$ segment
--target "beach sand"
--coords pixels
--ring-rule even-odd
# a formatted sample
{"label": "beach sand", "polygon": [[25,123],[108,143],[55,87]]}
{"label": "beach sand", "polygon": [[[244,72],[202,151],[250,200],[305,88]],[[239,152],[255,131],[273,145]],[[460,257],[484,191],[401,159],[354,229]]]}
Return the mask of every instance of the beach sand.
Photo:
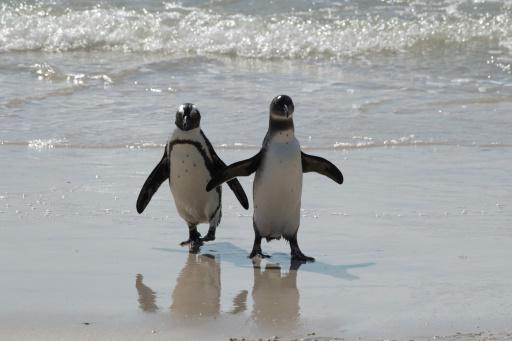
{"label": "beach sand", "polygon": [[[253,242],[251,211],[242,210],[231,192],[224,186],[223,219],[215,241],[207,243],[196,256],[178,244],[187,237],[187,228],[177,214],[167,185],[162,186],[142,215],[135,213],[135,201],[141,185],[160,157],[161,149],[97,148],[64,148],[40,149],[3,145],[0,151],[2,170],[0,197],[0,267],[1,271],[0,340],[42,340],[237,339],[318,339],[322,337],[350,339],[431,339],[435,336],[450,340],[477,339],[510,339],[512,328],[511,216],[512,150],[494,146],[413,146],[307,151],[330,159],[344,171],[345,183],[341,186],[315,173],[304,176],[302,217],[298,240],[304,252],[318,260],[290,271],[289,246],[283,241],[263,242],[263,250],[273,255],[269,260],[251,262],[247,257]],[[253,155],[256,149],[233,150],[218,148],[219,155],[228,163]],[[251,178],[240,178],[248,196],[252,197]],[[199,227],[203,235],[207,225]]]}

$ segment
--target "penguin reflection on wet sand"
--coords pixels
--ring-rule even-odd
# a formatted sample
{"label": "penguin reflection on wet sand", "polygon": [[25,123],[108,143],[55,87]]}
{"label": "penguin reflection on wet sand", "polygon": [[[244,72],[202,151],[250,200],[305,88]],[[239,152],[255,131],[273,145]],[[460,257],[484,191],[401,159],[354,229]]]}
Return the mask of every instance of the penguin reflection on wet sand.
{"label": "penguin reflection on wet sand", "polygon": [[170,309],[173,316],[186,318],[193,317],[214,317],[220,315],[221,278],[220,263],[211,255],[189,254],[186,264],[180,273],[177,279],[176,285],[172,293],[172,303]]}
{"label": "penguin reflection on wet sand", "polygon": [[137,274],[136,279],[136,287],[138,294],[138,300],[140,309],[146,312],[155,312],[158,310],[158,306],[156,304],[156,293],[150,288],[143,283],[143,274]]}
{"label": "penguin reflection on wet sand", "polygon": [[[213,256],[208,254],[201,254],[189,253],[184,266],[177,278],[175,286],[172,292],[172,302],[170,306],[171,316],[181,319],[217,317],[221,315],[221,268],[220,261]],[[137,274],[135,285],[138,295],[139,308],[145,312],[151,313],[160,310],[156,302],[156,293],[149,287],[143,283],[143,275]],[[233,306],[232,311],[228,314],[237,314],[246,311],[247,290],[242,290],[233,300]]]}
{"label": "penguin reflection on wet sand", "polygon": [[[178,213],[188,223],[189,239],[181,243],[182,246],[189,245],[194,252],[206,241],[215,240],[216,229],[220,222],[222,213],[221,200],[221,185],[215,186],[215,191],[207,192],[204,188],[214,174],[222,170],[226,165],[218,156],[209,140],[200,128],[201,115],[197,107],[190,103],[185,103],[177,109],[175,123],[176,127],[167,144],[162,158],[144,183],[137,200],[137,213],[142,213],[161,184],[168,179]],[[248,209],[248,202],[245,192],[237,179],[233,179],[227,183],[244,209]],[[196,230],[199,223],[209,223],[209,230],[205,237],[201,239],[201,234]]]}
{"label": "penguin reflection on wet sand", "polygon": [[254,259],[253,264],[254,282],[252,291],[253,305],[251,316],[256,323],[264,327],[274,327],[287,329],[296,327],[300,317],[300,295],[297,286],[297,276],[299,264],[292,270],[293,264],[288,273],[282,273],[279,265],[271,264],[267,264],[264,270],[261,269],[259,260]]}
{"label": "penguin reflection on wet sand", "polygon": [[[297,286],[297,275],[300,264],[291,264],[289,273],[282,273],[280,265],[266,263],[265,269],[261,267],[261,260],[257,258],[253,260],[253,280],[252,295],[253,305],[250,318],[262,327],[284,329],[295,329],[300,319],[300,295]],[[181,319],[187,319],[215,318],[221,316],[221,263],[214,256],[207,254],[195,254],[189,253],[186,262],[177,279],[176,284],[172,292],[172,302],[170,306],[171,316]],[[139,308],[145,312],[151,313],[162,310],[156,303],[156,292],[143,283],[144,276],[137,274],[135,285],[138,295]],[[233,308],[226,314],[235,315],[247,311],[248,290],[241,290],[233,299]]]}
{"label": "penguin reflection on wet sand", "polygon": [[254,156],[249,159],[237,162],[215,174],[206,189],[210,191],[224,182],[229,181],[239,176],[247,176],[255,172],[253,188],[253,197],[254,205],[253,224],[255,235],[253,248],[249,257],[270,257],[262,253],[261,244],[262,237],[268,240],[284,238],[290,243],[292,261],[314,261],[314,258],[304,255],[298,246],[297,235],[300,222],[300,214],[303,174],[307,172],[316,172],[328,177],[339,184],[343,184],[343,176],[340,170],[330,162],[320,157],[309,155],[301,151],[300,145],[294,134],[294,126],[293,121],[294,105],[290,96],[282,95],[274,98],[270,105],[270,117],[269,128],[263,142],[261,150]]}

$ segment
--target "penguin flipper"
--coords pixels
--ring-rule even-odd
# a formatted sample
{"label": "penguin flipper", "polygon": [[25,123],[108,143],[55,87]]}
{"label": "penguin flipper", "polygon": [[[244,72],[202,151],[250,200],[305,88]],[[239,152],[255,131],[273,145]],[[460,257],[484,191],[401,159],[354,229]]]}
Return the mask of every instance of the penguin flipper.
{"label": "penguin flipper", "polygon": [[[236,178],[227,182],[228,185],[233,192],[240,203],[245,209],[249,208],[248,200],[244,190],[240,183]],[[202,130],[200,132],[206,144],[214,165],[215,173],[221,171],[226,168],[226,164],[220,158],[216,153],[211,143],[206,136]]]}
{"label": "penguin flipper", "polygon": [[227,183],[230,188],[233,192],[240,203],[246,210],[249,208],[249,204],[248,199],[244,191],[242,186],[238,180],[239,179],[233,179],[227,182]]}
{"label": "penguin flipper", "polygon": [[213,176],[213,177],[207,185],[206,190],[209,191],[223,183],[232,179],[239,176],[247,176],[255,172],[259,166],[261,159],[261,151],[255,155],[251,158],[237,162],[225,168]]}
{"label": "penguin flipper", "polygon": [[154,194],[165,180],[169,178],[170,174],[170,161],[167,155],[167,151],[164,151],[164,154],[161,160],[153,170],[146,180],[139,194],[137,201],[136,207],[139,214],[143,212],[146,207]]}
{"label": "penguin flipper", "polygon": [[339,184],[343,184],[343,176],[340,170],[333,164],[327,160],[323,158],[306,154],[303,152],[301,152],[301,156],[303,173],[312,172],[316,172],[329,178]]}

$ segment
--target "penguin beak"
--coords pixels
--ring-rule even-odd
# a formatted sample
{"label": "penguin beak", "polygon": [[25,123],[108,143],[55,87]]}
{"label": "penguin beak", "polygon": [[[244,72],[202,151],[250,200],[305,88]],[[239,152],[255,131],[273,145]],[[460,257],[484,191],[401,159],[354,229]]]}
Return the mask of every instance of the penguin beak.
{"label": "penguin beak", "polygon": [[284,108],[284,112],[287,118],[291,115],[289,115],[289,110],[287,105],[285,103]]}
{"label": "penguin beak", "polygon": [[190,128],[190,124],[188,120],[188,116],[184,116],[183,119],[183,126],[184,130],[188,130]]}

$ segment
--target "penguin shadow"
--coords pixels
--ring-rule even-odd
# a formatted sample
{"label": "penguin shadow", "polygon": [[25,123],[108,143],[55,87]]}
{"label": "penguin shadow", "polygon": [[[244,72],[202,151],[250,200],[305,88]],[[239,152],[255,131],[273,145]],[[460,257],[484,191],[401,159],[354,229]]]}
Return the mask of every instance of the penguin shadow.
{"label": "penguin shadow", "polygon": [[[287,268],[291,270],[301,271],[315,273],[325,275],[344,280],[357,280],[359,277],[350,273],[350,270],[375,266],[376,262],[368,262],[349,264],[341,264],[335,265],[319,261],[309,262],[291,261],[289,254],[277,252],[272,254],[272,257],[268,260],[272,263],[277,264],[282,268]],[[235,266],[243,268],[248,268],[253,267],[253,262],[248,257],[249,253],[245,250],[229,242],[218,242],[209,244],[202,246],[202,252],[207,252],[208,254],[217,255],[222,258],[222,262],[230,263]],[[153,248],[156,250],[177,253],[184,253],[189,252],[184,250],[165,248]]]}
{"label": "penguin shadow", "polygon": [[357,280],[359,277],[349,272],[352,269],[356,269],[370,267],[377,264],[374,262],[369,262],[350,264],[343,264],[335,265],[317,261],[313,262],[291,261],[290,258],[290,254],[278,252],[272,254],[272,262],[279,264],[289,264],[289,271],[297,271],[314,273],[331,276],[332,277],[345,280]]}

